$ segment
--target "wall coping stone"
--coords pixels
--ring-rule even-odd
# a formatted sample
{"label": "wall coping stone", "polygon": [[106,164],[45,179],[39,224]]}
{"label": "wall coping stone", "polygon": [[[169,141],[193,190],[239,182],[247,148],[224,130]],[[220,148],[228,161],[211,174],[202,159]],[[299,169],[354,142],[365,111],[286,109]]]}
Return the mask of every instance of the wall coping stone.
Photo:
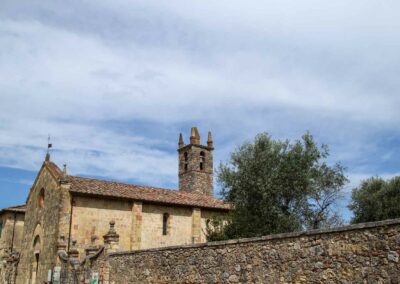
{"label": "wall coping stone", "polygon": [[174,250],[194,248],[207,247],[219,246],[253,242],[258,242],[270,240],[286,239],[300,237],[334,233],[354,231],[372,228],[376,228],[396,225],[400,225],[400,218],[395,219],[390,219],[382,221],[362,223],[326,229],[317,229],[311,230],[277,234],[273,234],[260,237],[245,238],[222,241],[210,242],[197,244],[193,244],[174,246],[170,246],[137,250],[116,252],[108,254],[108,257],[133,254],[147,252],[167,251]]}

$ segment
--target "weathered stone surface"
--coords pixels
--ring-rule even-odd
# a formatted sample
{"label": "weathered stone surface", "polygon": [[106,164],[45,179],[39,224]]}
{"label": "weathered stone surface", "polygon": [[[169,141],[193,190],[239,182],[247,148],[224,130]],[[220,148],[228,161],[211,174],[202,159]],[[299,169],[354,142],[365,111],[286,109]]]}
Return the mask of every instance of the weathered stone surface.
{"label": "weathered stone surface", "polygon": [[190,144],[186,145],[180,144],[178,149],[179,157],[179,190],[189,192],[212,195],[213,193],[213,151],[212,142],[205,146],[200,144],[200,137],[196,128],[192,128],[192,133],[196,129],[194,134],[199,136],[190,140]]}
{"label": "weathered stone surface", "polygon": [[304,232],[266,236],[261,238],[237,240],[204,244],[116,253],[108,256],[108,274],[110,283],[264,283],[398,283],[400,272],[399,254],[400,250],[400,219],[388,221],[362,224],[329,230]]}
{"label": "weathered stone surface", "polygon": [[[61,194],[58,181],[46,167],[43,167],[31,191],[29,196],[25,215],[31,216],[25,219],[23,240],[21,247],[21,255],[18,267],[17,283],[28,283],[32,278],[47,279],[47,274],[49,269],[53,269],[55,265],[56,261],[58,229],[58,222],[61,203]],[[39,203],[40,193],[43,188],[44,192],[44,206],[40,208]],[[39,255],[37,260],[35,256],[36,252]],[[36,263],[38,258],[39,264]]]}

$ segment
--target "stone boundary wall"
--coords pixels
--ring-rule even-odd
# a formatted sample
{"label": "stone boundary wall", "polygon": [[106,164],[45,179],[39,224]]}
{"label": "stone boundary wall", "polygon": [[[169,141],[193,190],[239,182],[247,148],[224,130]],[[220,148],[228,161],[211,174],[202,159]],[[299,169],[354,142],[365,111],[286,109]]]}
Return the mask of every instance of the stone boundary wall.
{"label": "stone boundary wall", "polygon": [[254,238],[181,246],[113,253],[106,256],[109,269],[109,283],[268,283],[400,283],[400,265],[399,261],[400,247],[400,219],[360,224],[331,229],[271,235],[258,238]]}

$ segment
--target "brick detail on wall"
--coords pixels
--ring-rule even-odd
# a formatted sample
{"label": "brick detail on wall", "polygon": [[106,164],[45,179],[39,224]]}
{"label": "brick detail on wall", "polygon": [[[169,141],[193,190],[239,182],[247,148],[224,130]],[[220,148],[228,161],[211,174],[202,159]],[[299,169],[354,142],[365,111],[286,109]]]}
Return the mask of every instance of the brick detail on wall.
{"label": "brick detail on wall", "polygon": [[142,224],[143,217],[142,214],[142,202],[133,202],[132,205],[132,220],[131,241],[131,250],[140,249],[141,247]]}
{"label": "brick detail on wall", "polygon": [[200,243],[201,241],[201,209],[199,208],[193,208],[192,211],[192,242],[195,243]]}

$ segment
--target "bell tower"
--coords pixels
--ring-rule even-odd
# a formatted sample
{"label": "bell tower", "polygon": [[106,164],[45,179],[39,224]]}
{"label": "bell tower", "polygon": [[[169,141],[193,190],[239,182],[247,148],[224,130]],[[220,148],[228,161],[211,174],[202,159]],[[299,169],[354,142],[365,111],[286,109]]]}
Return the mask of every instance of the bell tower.
{"label": "bell tower", "polygon": [[200,136],[197,127],[191,127],[190,144],[185,145],[182,134],[180,133],[178,146],[179,164],[179,191],[205,194],[209,195],[213,195],[213,158],[212,153],[214,149],[211,132],[208,132],[207,146],[201,145]]}

